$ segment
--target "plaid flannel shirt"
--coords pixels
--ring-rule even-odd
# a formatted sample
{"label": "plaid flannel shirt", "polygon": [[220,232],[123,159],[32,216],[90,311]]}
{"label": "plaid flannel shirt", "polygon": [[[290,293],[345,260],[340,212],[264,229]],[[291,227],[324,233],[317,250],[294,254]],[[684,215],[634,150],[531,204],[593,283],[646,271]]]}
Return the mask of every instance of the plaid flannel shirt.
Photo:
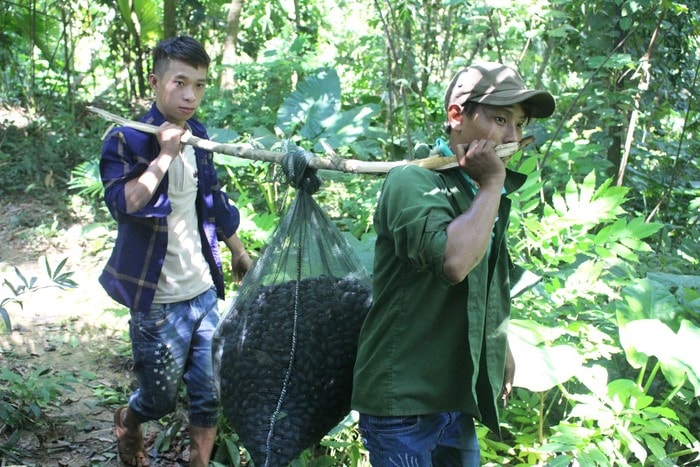
{"label": "plaid flannel shirt", "polygon": [[[141,175],[159,152],[159,145],[155,136],[127,127],[120,127],[111,131],[104,142],[100,164],[100,171],[105,190],[104,198],[108,209],[118,224],[117,239],[110,257],[99,279],[109,296],[132,311],[148,311],[153,300],[166,252],[168,231],[167,218],[171,210],[168,194],[168,175],[166,174],[150,201],[140,211],[126,213],[125,186],[128,181]],[[220,187],[211,152],[195,148],[198,176],[198,188],[195,206],[198,215],[203,254],[209,266],[219,298],[224,298],[224,282],[218,241],[228,238],[236,232],[240,221],[239,212]],[[166,120],[154,104],[150,110],[140,121],[158,126]],[[208,138],[205,126],[191,118],[187,123],[193,135],[202,138]]]}

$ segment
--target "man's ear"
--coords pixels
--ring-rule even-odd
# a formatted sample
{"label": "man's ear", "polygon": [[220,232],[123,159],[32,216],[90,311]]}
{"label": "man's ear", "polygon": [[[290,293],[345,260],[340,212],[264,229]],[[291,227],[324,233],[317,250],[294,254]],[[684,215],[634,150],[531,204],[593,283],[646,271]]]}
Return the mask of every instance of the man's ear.
{"label": "man's ear", "polygon": [[150,86],[155,89],[157,85],[158,81],[158,78],[156,74],[152,73],[150,73],[148,77],[148,81]]}
{"label": "man's ear", "polygon": [[453,130],[461,130],[461,126],[464,115],[462,111],[462,107],[458,104],[454,103],[448,106],[447,113],[447,123],[451,128]]}

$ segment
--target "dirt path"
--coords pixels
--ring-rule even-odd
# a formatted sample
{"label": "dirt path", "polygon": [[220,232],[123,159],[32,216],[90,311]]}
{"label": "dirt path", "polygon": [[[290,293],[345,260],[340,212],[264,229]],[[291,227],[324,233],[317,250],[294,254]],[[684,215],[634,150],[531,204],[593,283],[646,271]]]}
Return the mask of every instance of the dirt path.
{"label": "dirt path", "polygon": [[[17,285],[21,283],[14,270],[16,266],[26,279],[37,277],[37,284],[49,285],[44,262],[45,256],[53,269],[65,258],[69,258],[64,269],[73,272],[72,278],[79,286],[69,289],[50,287],[18,297],[23,304],[11,303],[7,305],[12,324],[12,333],[0,333],[0,368],[23,376],[25,390],[53,387],[47,382],[66,382],[68,386],[52,386],[59,392],[58,402],[45,409],[40,422],[33,422],[22,431],[11,458],[2,448],[17,429],[4,424],[0,414],[0,465],[57,466],[118,466],[112,427],[112,411],[125,401],[131,389],[130,349],[126,336],[128,324],[122,308],[106,296],[97,279],[109,251],[103,250],[96,254],[89,254],[92,240],[77,226],[49,235],[34,235],[37,229],[23,229],[21,225],[13,225],[13,220],[35,209],[32,205],[0,205],[0,300],[14,296],[4,281]],[[180,465],[166,454],[152,466]],[[159,429],[149,424],[146,428],[148,441],[152,444]],[[30,392],[23,399],[27,402],[43,400],[40,393]],[[0,383],[0,403],[5,388]],[[174,443],[171,451],[179,451],[178,443]]]}
{"label": "dirt path", "polygon": [[[28,393],[24,402],[48,400],[49,396],[36,393],[35,389],[50,388],[58,392],[58,403],[48,406],[39,420],[23,430],[12,457],[0,458],[3,464],[78,466],[91,465],[118,465],[112,434],[112,409],[100,394],[118,394],[130,385],[130,376],[127,366],[128,346],[123,336],[127,326],[126,320],[110,311],[116,305],[104,295],[96,279],[104,257],[86,255],[87,243],[78,226],[65,230],[38,234],[36,228],[24,227],[21,223],[43,215],[41,206],[15,204],[2,206],[0,230],[0,265],[1,299],[14,297],[5,280],[16,286],[22,282],[15,272],[15,266],[28,281],[35,276],[37,285],[48,287],[16,297],[22,303],[8,303],[7,309],[12,325],[12,333],[0,334],[0,358],[3,367],[23,377]],[[72,271],[77,288],[63,290],[52,286],[47,276],[44,257],[54,269],[64,258],[68,258],[64,271]],[[0,447],[17,428],[0,425]],[[65,382],[67,386],[48,384]]]}

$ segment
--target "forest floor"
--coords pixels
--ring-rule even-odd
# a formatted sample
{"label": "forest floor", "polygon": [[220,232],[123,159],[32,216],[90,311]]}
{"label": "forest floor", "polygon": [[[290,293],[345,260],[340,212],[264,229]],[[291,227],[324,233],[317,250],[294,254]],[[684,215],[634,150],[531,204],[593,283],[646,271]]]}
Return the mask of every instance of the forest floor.
{"label": "forest floor", "polygon": [[[15,266],[27,280],[34,276],[38,285],[51,285],[45,266],[45,257],[53,269],[65,258],[69,258],[63,270],[73,272],[72,278],[78,285],[74,288],[48,287],[16,297],[22,303],[6,303],[12,326],[9,334],[0,323],[0,372],[8,370],[24,378],[24,383],[7,383],[7,377],[0,378],[0,466],[20,465],[33,466],[119,466],[113,432],[113,411],[126,401],[133,385],[127,319],[124,309],[107,297],[97,280],[109,252],[105,248],[97,253],[87,253],[92,247],[80,224],[51,228],[52,210],[37,202],[15,202],[3,200],[0,206],[0,301],[15,297],[5,281],[17,286],[21,281],[15,271]],[[36,418],[21,429],[4,423],[3,402],[18,407],[43,400],[51,400]],[[186,454],[180,433],[172,436],[166,451],[162,448],[152,465],[161,466],[181,465]],[[152,422],[144,425],[147,448],[153,448],[163,427]],[[7,400],[11,390],[21,390],[26,392],[21,399]]]}

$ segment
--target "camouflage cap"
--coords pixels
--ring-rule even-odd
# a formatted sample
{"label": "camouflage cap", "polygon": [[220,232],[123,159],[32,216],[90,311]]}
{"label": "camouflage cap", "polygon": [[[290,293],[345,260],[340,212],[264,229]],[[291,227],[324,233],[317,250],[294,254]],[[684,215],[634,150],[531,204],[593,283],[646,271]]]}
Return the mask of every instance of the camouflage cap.
{"label": "camouflage cap", "polygon": [[553,114],[555,107],[554,97],[548,91],[528,89],[516,70],[503,64],[489,62],[472,65],[462,69],[453,78],[447,90],[445,97],[445,110],[453,103],[464,105],[467,101],[471,101],[496,106],[508,106],[525,102],[533,118],[546,118]]}

